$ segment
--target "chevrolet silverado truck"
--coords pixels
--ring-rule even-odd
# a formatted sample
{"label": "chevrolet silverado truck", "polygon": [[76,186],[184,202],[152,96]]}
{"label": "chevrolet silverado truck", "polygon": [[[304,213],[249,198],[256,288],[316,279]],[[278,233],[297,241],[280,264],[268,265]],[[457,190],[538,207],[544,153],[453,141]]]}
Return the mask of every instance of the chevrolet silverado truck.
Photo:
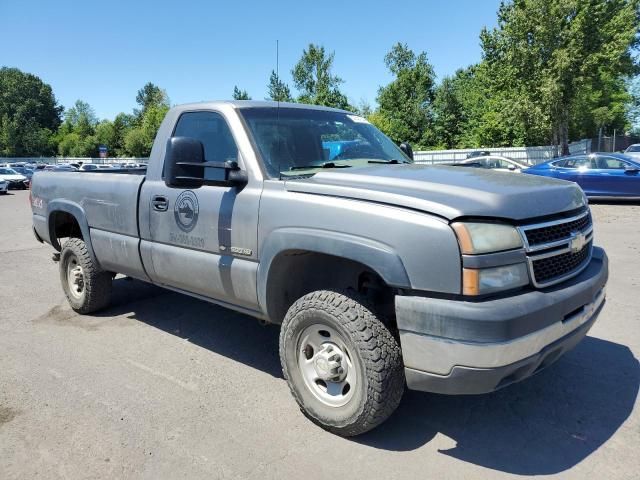
{"label": "chevrolet silverado truck", "polygon": [[362,117],[340,110],[296,104],[242,101],[189,104],[171,108],[158,131],[146,171],[38,172],[33,177],[31,195],[34,235],[58,251],[61,285],[72,308],[83,315],[108,306],[114,275],[121,274],[223,306],[281,326],[279,345],[283,374],[302,412],[320,427],[344,436],[362,434],[383,422],[397,407],[405,388],[444,394],[479,394],[497,390],[543,370],[580,341],[594,323],[604,303],[609,264],[604,251],[593,245],[592,217],[584,194],[576,184],[559,180],[470,169],[414,164],[410,145],[397,146]]}

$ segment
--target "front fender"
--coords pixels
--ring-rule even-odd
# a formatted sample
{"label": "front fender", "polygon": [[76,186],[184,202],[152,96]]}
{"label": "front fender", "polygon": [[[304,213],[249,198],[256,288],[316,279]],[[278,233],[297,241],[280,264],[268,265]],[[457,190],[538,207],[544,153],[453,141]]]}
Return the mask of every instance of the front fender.
{"label": "front fender", "polygon": [[267,284],[270,270],[274,259],[281,253],[288,250],[302,250],[330,255],[354,261],[367,266],[379,275],[388,285],[400,288],[410,288],[410,282],[406,271],[401,259],[393,249],[387,245],[373,240],[339,232],[308,228],[283,228],[272,231],[262,245],[260,255],[260,262],[257,274],[258,301],[264,311],[267,312]]}

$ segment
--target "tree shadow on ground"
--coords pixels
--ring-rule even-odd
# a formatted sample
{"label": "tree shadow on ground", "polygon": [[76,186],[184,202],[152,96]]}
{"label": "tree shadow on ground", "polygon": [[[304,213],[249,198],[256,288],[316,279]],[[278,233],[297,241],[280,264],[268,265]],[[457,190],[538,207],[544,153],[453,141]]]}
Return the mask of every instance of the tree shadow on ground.
{"label": "tree shadow on ground", "polygon": [[[562,472],[576,465],[606,442],[630,415],[634,407],[640,383],[640,365],[628,347],[588,336],[576,348],[546,370],[523,382],[490,394],[474,396],[450,396],[407,391],[400,406],[390,419],[376,429],[352,440],[372,448],[393,451],[408,451],[422,447],[440,433],[456,441],[456,447],[440,452],[454,458],[499,471],[524,475],[544,475]],[[114,282],[114,298],[111,307],[101,315],[108,316],[127,314],[131,318],[170,333],[197,345],[265,372],[275,377],[282,377],[278,356],[278,326],[263,327],[253,318],[198,300],[139,282],[119,279]]]}
{"label": "tree shadow on ground", "polygon": [[262,326],[256,319],[213,304],[129,278],[119,278],[113,281],[113,297],[109,308],[94,315],[101,317],[124,315],[187,340],[194,344],[265,372],[275,377],[282,377],[278,351],[279,327],[272,325]]}

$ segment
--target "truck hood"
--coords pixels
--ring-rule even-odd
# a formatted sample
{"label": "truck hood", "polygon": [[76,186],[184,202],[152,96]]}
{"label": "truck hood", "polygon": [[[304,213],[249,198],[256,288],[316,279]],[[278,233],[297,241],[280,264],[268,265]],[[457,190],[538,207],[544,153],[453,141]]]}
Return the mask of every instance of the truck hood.
{"label": "truck hood", "polygon": [[434,214],[450,220],[464,216],[504,218],[517,221],[575,209],[585,205],[586,201],[582,190],[572,182],[530,175],[507,172],[496,172],[473,168],[434,166],[413,164],[409,165],[380,165],[325,171],[308,178],[286,180],[285,185],[287,191],[355,199],[400,206]]}

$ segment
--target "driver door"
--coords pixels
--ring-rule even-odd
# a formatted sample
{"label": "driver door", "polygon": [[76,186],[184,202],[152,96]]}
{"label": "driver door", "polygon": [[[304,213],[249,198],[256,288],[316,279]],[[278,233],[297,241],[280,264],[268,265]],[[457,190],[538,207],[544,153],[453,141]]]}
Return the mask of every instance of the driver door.
{"label": "driver door", "polygon": [[[172,188],[167,186],[162,178],[149,180],[144,183],[140,198],[149,202],[149,226],[151,241],[150,248],[152,268],[148,273],[154,282],[223,302],[250,308],[257,308],[256,278],[257,266],[257,232],[259,193],[248,185],[241,188],[224,184],[224,169],[206,168],[204,186],[193,189]],[[219,113],[211,111],[184,112],[178,120],[173,135],[194,138],[202,142],[206,161],[236,161],[243,167],[236,143],[224,117]]]}

